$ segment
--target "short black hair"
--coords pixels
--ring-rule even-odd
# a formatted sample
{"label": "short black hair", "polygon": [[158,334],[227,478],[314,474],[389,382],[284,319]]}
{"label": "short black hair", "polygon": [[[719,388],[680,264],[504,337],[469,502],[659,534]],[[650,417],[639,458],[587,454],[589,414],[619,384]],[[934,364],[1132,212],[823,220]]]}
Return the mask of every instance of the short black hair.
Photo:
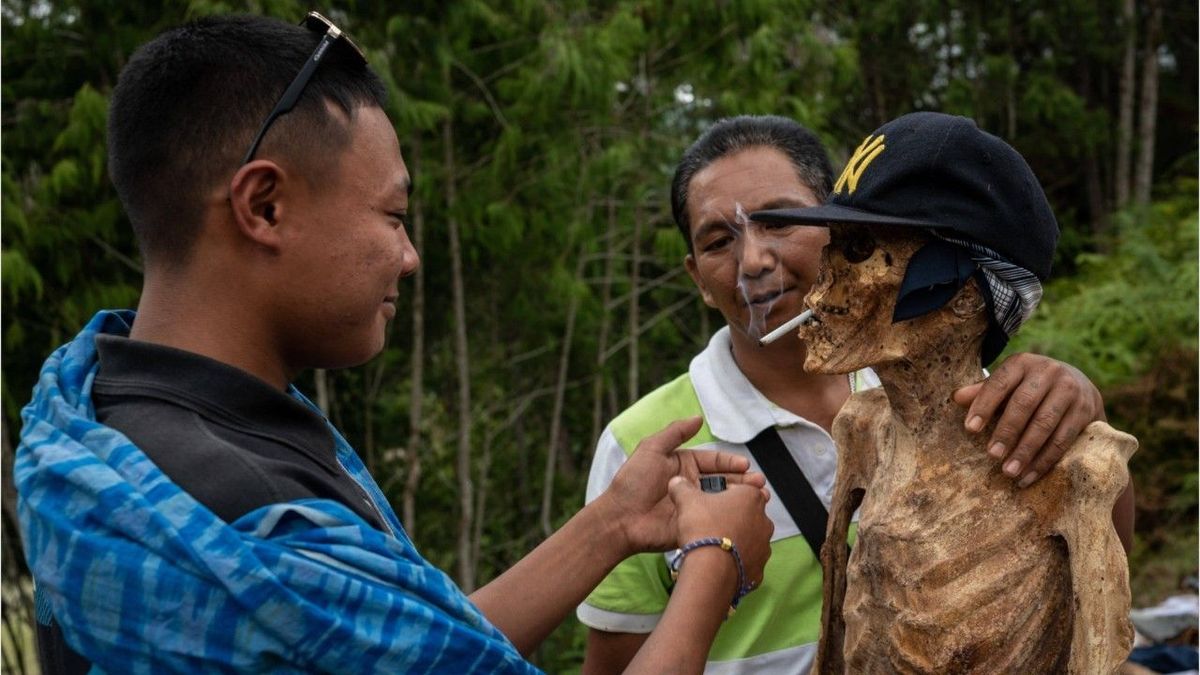
{"label": "short black hair", "polygon": [[[201,225],[204,195],[235,172],[260,125],[314,50],[321,36],[306,28],[270,18],[247,16],[209,17],[165,32],[137,50],[122,71],[112,97],[108,121],[108,170],[133,228],[144,258],[173,264],[185,261]],[[387,92],[381,80],[339,40],[321,62],[294,109],[273,123],[257,156],[273,152],[301,163],[334,157],[350,142],[349,129],[327,106],[331,102],[352,119],[358,107],[384,107]]]}
{"label": "short black hair", "polygon": [[833,187],[832,169],[826,150],[815,134],[795,121],[785,117],[770,115],[743,115],[719,120],[699,137],[685,152],[677,166],[671,186],[671,204],[673,217],[687,244],[689,253],[693,253],[687,209],[690,183],[696,174],[718,159],[748,148],[767,147],[779,150],[788,157],[802,183],[809,187],[820,201],[824,201]]}

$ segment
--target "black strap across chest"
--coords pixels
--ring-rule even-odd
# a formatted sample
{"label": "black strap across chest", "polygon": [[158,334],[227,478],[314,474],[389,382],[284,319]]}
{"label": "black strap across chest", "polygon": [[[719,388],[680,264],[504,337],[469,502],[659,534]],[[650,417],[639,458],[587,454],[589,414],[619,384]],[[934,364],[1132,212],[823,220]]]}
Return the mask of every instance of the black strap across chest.
{"label": "black strap across chest", "polygon": [[797,464],[775,428],[769,426],[746,444],[748,448],[777,495],[784,505],[813,551],[819,561],[821,548],[825,540],[828,517],[828,511]]}

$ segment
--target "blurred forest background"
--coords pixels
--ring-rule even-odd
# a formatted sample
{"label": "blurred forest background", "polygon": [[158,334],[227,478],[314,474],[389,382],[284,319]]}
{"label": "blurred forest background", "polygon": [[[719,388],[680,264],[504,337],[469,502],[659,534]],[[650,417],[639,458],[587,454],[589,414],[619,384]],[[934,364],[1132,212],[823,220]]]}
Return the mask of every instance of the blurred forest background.
{"label": "blurred forest background", "polygon": [[[982,0],[502,1],[406,2],[344,2],[322,9],[361,43],[391,89],[390,111],[417,183],[411,229],[425,265],[402,285],[402,304],[385,354],[359,369],[308,374],[299,385],[318,400],[364,456],[426,556],[469,590],[489,580],[529,550],[581,505],[593,444],[604,424],[622,408],[682,371],[722,320],[703,305],[680,264],[686,250],[669,217],[668,187],[675,160],[694,137],[718,117],[745,112],[793,116],[823,137],[837,168],[862,137],[887,119],[916,109],[969,115],[1022,151],[1045,186],[1063,229],[1053,281],[1039,312],[1011,349],[1039,351],[1078,365],[1102,388],[1112,423],[1142,440],[1132,464],[1138,491],[1138,539],[1131,560],[1135,606],[1156,603],[1197,570],[1197,4],[1191,0],[1083,0],[988,2]],[[23,672],[21,625],[29,620],[29,587],[14,522],[11,459],[24,405],[42,359],[99,309],[135,306],[140,283],[138,254],[105,168],[106,103],[121,68],[134,49],[162,29],[211,12],[254,12],[297,21],[310,6],[290,0],[253,2],[70,0],[3,0],[2,233],[4,671]],[[551,673],[576,669],[582,656],[584,630],[572,618],[542,648],[536,661]]]}

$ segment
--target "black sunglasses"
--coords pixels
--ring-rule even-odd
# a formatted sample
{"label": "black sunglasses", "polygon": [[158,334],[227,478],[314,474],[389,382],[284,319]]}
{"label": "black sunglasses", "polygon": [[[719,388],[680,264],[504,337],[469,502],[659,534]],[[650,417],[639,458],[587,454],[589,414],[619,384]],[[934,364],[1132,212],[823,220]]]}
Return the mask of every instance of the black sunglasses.
{"label": "black sunglasses", "polygon": [[261,126],[243,159],[242,166],[252,160],[266,132],[275,120],[292,109],[328,51],[330,46],[340,39],[351,48],[350,52],[364,65],[368,62],[363,52],[352,40],[328,19],[317,12],[313,11],[308,13],[301,25],[323,36],[301,70],[287,88]]}

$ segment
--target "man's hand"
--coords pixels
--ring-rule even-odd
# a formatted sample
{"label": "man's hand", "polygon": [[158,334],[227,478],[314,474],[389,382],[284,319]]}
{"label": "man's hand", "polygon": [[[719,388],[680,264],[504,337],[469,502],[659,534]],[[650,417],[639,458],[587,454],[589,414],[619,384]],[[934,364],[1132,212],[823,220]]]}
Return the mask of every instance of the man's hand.
{"label": "man's hand", "polygon": [[623,545],[629,553],[669,550],[677,546],[676,510],[667,493],[668,483],[673,476],[681,476],[695,484],[701,474],[723,474],[730,485],[743,484],[758,488],[765,497],[765,479],[760,473],[747,474],[750,464],[747,458],[726,452],[677,450],[679,446],[697,433],[702,423],[701,417],[675,421],[661,431],[643,440],[629,459],[617,473],[609,487],[596,501],[606,500],[605,506],[621,526],[625,541]]}
{"label": "man's hand", "polygon": [[765,490],[746,485],[731,485],[719,493],[703,493],[692,480],[680,477],[670,479],[669,488],[670,497],[676,509],[678,533],[677,545],[681,548],[690,542],[707,537],[729,537],[738,548],[747,582],[756,588],[762,581],[764,567],[771,554],[770,539],[774,530],[774,523],[765,515],[765,507],[770,495]]}
{"label": "man's hand", "polygon": [[984,381],[956,390],[953,398],[958,404],[968,408],[965,426],[971,432],[981,432],[1001,412],[987,446],[989,455],[1002,463],[1003,473],[1014,478],[1021,476],[1018,485],[1025,488],[1046,474],[1062,457],[1090,421],[1106,420],[1101,395],[1092,382],[1076,368],[1048,357],[1027,353],[1010,356]]}
{"label": "man's hand", "polygon": [[[666,429],[644,440],[614,478],[609,488],[523,559],[488,584],[471,594],[471,599],[493,625],[500,629],[525,656],[531,653],[621,560],[636,552],[669,550],[677,545],[676,509],[667,494],[669,480],[679,475],[696,484],[701,473],[722,474],[745,502],[766,500],[763,475],[745,475],[750,460],[730,453],[677,451],[678,446],[696,434],[702,424],[699,417],[672,423]],[[691,604],[685,605],[683,622],[705,618],[702,609],[711,598],[693,592]],[[756,535],[753,527],[739,526],[723,536],[736,537],[736,545],[750,547],[749,554],[759,556],[752,541]],[[698,655],[701,665],[712,636],[708,634]],[[665,663],[675,663],[680,652],[667,649]],[[721,560],[727,567],[708,565],[729,577],[732,564]],[[675,636],[695,642],[698,637],[685,631]],[[664,672],[662,667],[650,667],[646,672]],[[741,503],[739,513],[751,507]],[[716,633],[719,617],[710,632]]]}

